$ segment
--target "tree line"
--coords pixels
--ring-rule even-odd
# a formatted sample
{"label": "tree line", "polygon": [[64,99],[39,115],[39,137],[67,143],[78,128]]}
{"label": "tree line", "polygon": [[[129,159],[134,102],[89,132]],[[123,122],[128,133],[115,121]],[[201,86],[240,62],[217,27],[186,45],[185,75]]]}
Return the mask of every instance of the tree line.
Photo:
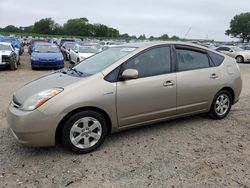
{"label": "tree line", "polygon": [[238,15],[234,16],[234,17],[230,22],[230,28],[227,30],[226,30],[225,34],[232,37],[236,38],[240,38],[242,41],[243,42],[250,42],[250,12],[246,12],[248,13],[242,13]]}
{"label": "tree line", "polygon": [[[83,17],[81,18],[69,19],[65,24],[61,25],[57,23],[51,18],[44,18],[34,23],[33,25],[25,27],[17,27],[13,25],[9,25],[4,28],[0,28],[0,31],[4,32],[17,33],[29,33],[34,34],[57,35],[78,36],[81,37],[97,37],[114,38],[135,39],[144,40],[148,38],[143,34],[138,37],[137,37],[133,35],[132,36],[126,33],[124,34],[120,34],[119,30],[108,26],[103,24],[91,24],[87,18]],[[179,36],[174,36],[170,37],[166,34],[161,35],[160,37],[150,36],[149,39],[153,39],[168,40],[170,39],[175,40],[179,40]]]}

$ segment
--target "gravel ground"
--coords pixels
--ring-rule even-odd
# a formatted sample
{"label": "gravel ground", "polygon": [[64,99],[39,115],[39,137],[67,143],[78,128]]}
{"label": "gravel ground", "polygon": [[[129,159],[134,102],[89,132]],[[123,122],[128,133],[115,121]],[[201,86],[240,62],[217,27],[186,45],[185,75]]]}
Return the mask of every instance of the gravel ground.
{"label": "gravel ground", "polygon": [[227,118],[219,121],[212,120],[205,116],[199,116],[184,118],[139,128],[111,135],[98,150],[90,154],[82,155],[74,155],[59,146],[50,148],[30,148],[18,144],[8,132],[6,118],[6,109],[13,93],[28,81],[41,75],[45,74],[50,71],[31,71],[29,57],[26,52],[21,58],[21,64],[17,71],[0,71],[0,187],[122,187],[216,187],[250,187],[250,84],[250,64],[244,64],[240,65],[242,71],[243,89],[240,101],[235,105]]}

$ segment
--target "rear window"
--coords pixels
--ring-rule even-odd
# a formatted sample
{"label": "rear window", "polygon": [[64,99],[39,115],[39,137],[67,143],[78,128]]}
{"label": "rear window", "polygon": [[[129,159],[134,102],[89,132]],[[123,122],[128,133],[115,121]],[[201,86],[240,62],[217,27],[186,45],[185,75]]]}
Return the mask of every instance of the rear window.
{"label": "rear window", "polygon": [[217,66],[221,65],[224,59],[224,57],[223,56],[216,53],[210,52],[209,50],[208,54],[215,66]]}

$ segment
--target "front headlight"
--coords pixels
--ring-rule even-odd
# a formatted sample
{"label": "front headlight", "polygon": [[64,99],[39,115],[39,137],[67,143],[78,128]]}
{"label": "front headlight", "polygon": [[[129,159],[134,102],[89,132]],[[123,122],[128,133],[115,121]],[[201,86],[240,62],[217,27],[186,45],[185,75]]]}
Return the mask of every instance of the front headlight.
{"label": "front headlight", "polygon": [[65,59],[62,57],[58,58],[57,60],[61,61]]}
{"label": "front headlight", "polygon": [[38,58],[31,56],[31,60],[34,61],[38,60]]}
{"label": "front headlight", "polygon": [[50,99],[52,98],[63,91],[63,89],[61,88],[53,88],[55,89],[51,89],[43,91],[34,95],[30,97],[24,102],[20,108],[21,110],[28,111],[32,111],[36,109],[42,105]]}

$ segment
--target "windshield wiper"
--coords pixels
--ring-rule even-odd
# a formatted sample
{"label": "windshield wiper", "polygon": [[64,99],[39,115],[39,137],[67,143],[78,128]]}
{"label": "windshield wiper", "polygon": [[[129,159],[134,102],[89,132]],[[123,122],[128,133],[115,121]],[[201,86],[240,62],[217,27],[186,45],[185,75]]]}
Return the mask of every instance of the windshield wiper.
{"label": "windshield wiper", "polygon": [[84,73],[74,68],[69,68],[69,70],[74,72],[78,75],[81,76],[86,75]]}

